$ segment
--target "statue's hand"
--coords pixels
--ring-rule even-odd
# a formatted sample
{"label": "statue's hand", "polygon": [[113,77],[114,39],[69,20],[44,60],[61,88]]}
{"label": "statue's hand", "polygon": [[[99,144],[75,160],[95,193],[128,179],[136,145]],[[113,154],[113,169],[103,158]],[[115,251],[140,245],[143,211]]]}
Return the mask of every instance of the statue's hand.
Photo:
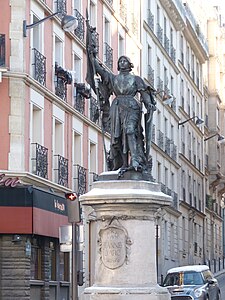
{"label": "statue's hand", "polygon": [[153,104],[149,103],[146,108],[147,110],[147,112],[154,111],[156,110],[156,106]]}

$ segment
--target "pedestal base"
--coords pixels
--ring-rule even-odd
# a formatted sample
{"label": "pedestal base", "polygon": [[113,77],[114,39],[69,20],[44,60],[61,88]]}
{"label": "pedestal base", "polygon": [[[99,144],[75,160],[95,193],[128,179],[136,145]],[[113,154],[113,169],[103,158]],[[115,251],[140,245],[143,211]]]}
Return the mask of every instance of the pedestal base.
{"label": "pedestal base", "polygon": [[155,214],[160,207],[170,205],[171,201],[171,197],[162,193],[159,184],[151,182],[134,180],[111,180],[107,176],[107,180],[95,182],[91,191],[84,195],[80,196],[80,200],[83,206],[85,216],[85,220],[89,223],[90,243],[90,249],[89,262],[90,270],[90,281],[91,287],[86,288],[81,296],[81,300],[166,300],[170,299],[170,295],[167,289],[160,287],[157,283],[156,265]]}
{"label": "pedestal base", "polygon": [[138,300],[167,300],[171,299],[169,294],[168,293],[167,289],[161,287],[157,285],[155,286],[143,288],[126,288],[98,287],[94,287],[86,288],[81,298],[83,300]]}

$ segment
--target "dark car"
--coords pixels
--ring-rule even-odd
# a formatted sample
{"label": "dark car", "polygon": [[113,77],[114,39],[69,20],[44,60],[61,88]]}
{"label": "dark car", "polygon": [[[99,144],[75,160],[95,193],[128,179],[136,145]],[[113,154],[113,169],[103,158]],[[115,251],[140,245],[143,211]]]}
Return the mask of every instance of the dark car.
{"label": "dark car", "polygon": [[163,283],[163,287],[167,287],[171,295],[171,300],[221,300],[220,293],[220,289],[216,278],[214,278],[212,273],[207,265],[192,265],[190,266],[185,266],[173,268],[168,270],[167,274]]}

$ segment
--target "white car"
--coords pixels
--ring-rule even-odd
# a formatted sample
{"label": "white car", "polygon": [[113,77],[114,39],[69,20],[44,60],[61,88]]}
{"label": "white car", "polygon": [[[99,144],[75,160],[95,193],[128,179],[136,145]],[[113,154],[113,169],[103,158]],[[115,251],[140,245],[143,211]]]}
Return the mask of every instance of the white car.
{"label": "white car", "polygon": [[207,265],[191,265],[189,266],[185,266],[173,268],[168,270],[167,274],[163,283],[163,287],[167,287],[171,295],[171,300],[221,300],[220,289],[216,278],[214,278],[212,273]]}

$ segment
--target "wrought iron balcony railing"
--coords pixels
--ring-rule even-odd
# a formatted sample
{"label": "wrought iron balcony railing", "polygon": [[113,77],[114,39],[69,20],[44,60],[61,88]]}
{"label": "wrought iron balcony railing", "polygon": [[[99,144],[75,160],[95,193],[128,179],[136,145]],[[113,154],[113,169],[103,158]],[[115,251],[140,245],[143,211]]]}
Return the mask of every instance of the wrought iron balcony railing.
{"label": "wrought iron balcony railing", "polygon": [[112,7],[113,5],[113,0],[106,0],[106,2],[108,2]]}
{"label": "wrought iron balcony railing", "polygon": [[154,87],[154,69],[150,66],[152,65],[148,65],[148,73],[147,77],[149,82],[152,87]]}
{"label": "wrought iron balcony railing", "polygon": [[165,137],[165,153],[170,156],[171,148],[170,150],[171,143],[171,139],[170,139],[167,137]]}
{"label": "wrought iron balcony railing", "polygon": [[72,77],[71,73],[65,70],[56,63],[55,66],[55,73],[56,77],[55,84],[55,94],[61,98],[62,100],[66,101],[67,95],[67,84],[71,84],[72,82]]}
{"label": "wrought iron balcony railing", "polygon": [[151,11],[152,10],[148,9],[148,14],[147,21],[148,25],[152,32],[154,32],[154,16]]}
{"label": "wrought iron balcony railing", "polygon": [[170,155],[173,160],[176,161],[177,159],[177,147],[172,140],[171,145],[171,151]]}
{"label": "wrought iron balcony railing", "polygon": [[90,98],[91,94],[91,90],[86,87],[85,84],[86,83],[76,83],[74,84],[75,90],[74,108],[80,112],[82,114],[84,114],[85,102],[85,98]]}
{"label": "wrought iron balcony railing", "polygon": [[158,147],[162,149],[163,151],[164,149],[164,133],[159,130],[158,129],[157,143]]}
{"label": "wrought iron balcony railing", "polygon": [[62,13],[58,14],[59,17],[62,18],[65,14],[66,16],[67,11],[66,4],[67,1],[65,0],[57,0],[55,1],[56,7],[56,11],[60,11]]}
{"label": "wrought iron balcony railing", "polygon": [[5,65],[6,61],[5,60],[5,34],[0,34],[0,67],[6,66]]}
{"label": "wrought iron balcony railing", "polygon": [[94,182],[98,180],[98,174],[94,172],[89,172],[89,191],[92,187],[93,183]]}
{"label": "wrought iron balcony railing", "polygon": [[172,191],[171,193],[172,199],[172,206],[176,209],[178,209],[178,194],[176,192]]}
{"label": "wrought iron balcony railing", "polygon": [[120,3],[119,10],[119,14],[121,18],[124,22],[126,25],[127,21],[127,8],[124,0],[121,0]]}
{"label": "wrought iron balcony railing", "polygon": [[31,157],[32,165],[32,173],[43,178],[47,179],[48,177],[48,149],[45,147],[37,143],[32,143],[32,151],[31,149],[32,155],[32,159]]}
{"label": "wrought iron balcony railing", "polygon": [[78,21],[78,26],[75,30],[74,33],[83,43],[84,41],[84,33],[85,29],[84,24],[84,18],[80,12],[76,9],[74,10],[74,14]]}
{"label": "wrought iron balcony railing", "polygon": [[36,48],[33,48],[33,61],[34,61],[32,65],[33,65],[34,69],[33,70],[33,76],[38,82],[44,86],[46,86],[46,57],[39,52]]}
{"label": "wrought iron balcony railing", "polygon": [[135,14],[132,14],[132,19],[131,26],[133,34],[137,37],[138,35],[138,20]]}
{"label": "wrought iron balcony railing", "polygon": [[68,159],[67,159],[60,155],[54,155],[55,161],[54,163],[55,167],[54,169],[55,173],[55,179],[56,183],[57,183],[63,186],[68,187]]}
{"label": "wrought iron balcony railing", "polygon": [[92,122],[97,123],[99,119],[99,109],[97,100],[93,97],[91,97],[90,100],[90,118]]}
{"label": "wrought iron balcony railing", "polygon": [[173,45],[171,43],[170,48],[170,56],[173,62],[175,63],[176,61],[176,51]]}
{"label": "wrought iron balcony railing", "polygon": [[104,62],[107,67],[112,70],[113,66],[113,51],[112,47],[110,47],[105,41],[104,45],[105,43],[105,55],[104,55],[105,57]]}
{"label": "wrought iron balcony railing", "polygon": [[157,23],[157,37],[160,43],[163,44],[163,30],[159,23]]}
{"label": "wrought iron balcony railing", "polygon": [[157,89],[158,91],[162,91],[163,89],[163,80],[159,77],[157,77]]}
{"label": "wrought iron balcony railing", "polygon": [[78,164],[74,165],[74,191],[79,195],[81,195],[87,192],[87,169]]}
{"label": "wrought iron balcony railing", "polygon": [[171,54],[169,52],[170,48],[169,45],[170,47],[170,42],[168,36],[167,38],[166,34],[164,34],[164,47],[168,55]]}
{"label": "wrought iron balcony railing", "polygon": [[156,140],[156,129],[154,124],[153,123],[152,130],[152,142],[154,142],[155,144]]}

